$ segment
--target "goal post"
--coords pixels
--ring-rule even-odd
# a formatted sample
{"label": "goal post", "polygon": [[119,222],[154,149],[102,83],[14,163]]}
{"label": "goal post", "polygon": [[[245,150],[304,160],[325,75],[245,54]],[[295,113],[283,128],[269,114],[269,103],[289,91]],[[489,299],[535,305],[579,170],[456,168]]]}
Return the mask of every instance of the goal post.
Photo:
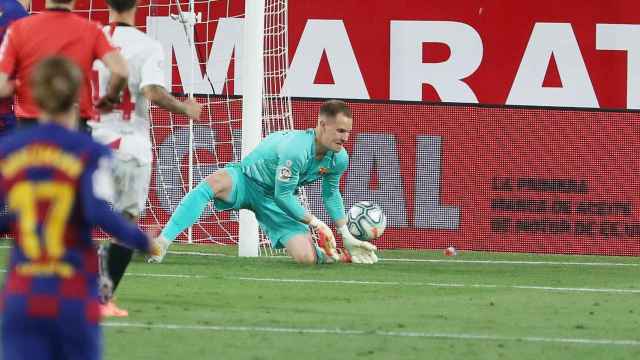
{"label": "goal post", "polygon": [[[245,5],[245,14],[243,32],[242,69],[241,78],[243,91],[242,122],[241,157],[245,157],[258,145],[262,137],[262,129],[264,68],[263,64],[264,42],[264,30],[265,0],[246,0]],[[259,235],[258,224],[253,212],[246,210],[239,210],[239,231],[238,252],[239,256],[259,256]]]}

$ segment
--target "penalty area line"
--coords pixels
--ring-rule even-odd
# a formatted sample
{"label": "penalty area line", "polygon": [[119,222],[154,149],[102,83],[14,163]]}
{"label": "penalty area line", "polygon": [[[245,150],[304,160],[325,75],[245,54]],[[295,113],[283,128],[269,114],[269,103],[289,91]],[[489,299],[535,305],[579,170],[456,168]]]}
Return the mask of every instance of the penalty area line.
{"label": "penalty area line", "polygon": [[472,340],[507,341],[545,343],[561,343],[566,344],[589,345],[632,346],[640,346],[640,341],[627,339],[600,339],[578,338],[556,338],[531,336],[517,337],[493,335],[462,333],[415,332],[404,331],[400,332],[393,331],[345,329],[337,328],[307,328],[264,326],[236,326],[214,325],[192,325],[170,324],[158,324],[127,322],[106,322],[101,325],[110,328],[134,328],[168,330],[183,330],[225,332],[266,333],[318,334],[350,336],[370,336],[416,338],[425,338],[455,340]]}

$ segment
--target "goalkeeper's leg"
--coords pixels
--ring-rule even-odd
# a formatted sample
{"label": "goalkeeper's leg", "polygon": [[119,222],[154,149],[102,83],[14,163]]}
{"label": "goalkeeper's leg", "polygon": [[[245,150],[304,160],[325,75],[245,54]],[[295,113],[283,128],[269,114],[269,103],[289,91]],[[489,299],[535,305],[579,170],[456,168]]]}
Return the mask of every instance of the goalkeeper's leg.
{"label": "goalkeeper's leg", "polygon": [[162,245],[161,255],[149,257],[149,262],[161,262],[165,256],[169,246],[181,232],[194,224],[203,212],[207,204],[217,198],[226,200],[229,196],[233,187],[233,180],[226,170],[222,169],[209,176],[184,196],[160,234],[160,242]]}
{"label": "goalkeeper's leg", "polygon": [[301,264],[327,264],[336,262],[333,258],[327,255],[324,249],[315,244],[312,239],[310,233],[298,234],[291,237],[286,243],[286,249],[288,254],[297,262]]}

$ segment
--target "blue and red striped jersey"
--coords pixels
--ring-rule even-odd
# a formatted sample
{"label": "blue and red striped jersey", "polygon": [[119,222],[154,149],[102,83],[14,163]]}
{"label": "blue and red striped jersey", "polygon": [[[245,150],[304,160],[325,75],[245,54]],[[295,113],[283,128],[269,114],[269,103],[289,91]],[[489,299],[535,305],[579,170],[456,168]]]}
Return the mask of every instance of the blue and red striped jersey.
{"label": "blue and red striped jersey", "polygon": [[8,273],[2,295],[3,311],[22,312],[29,317],[60,318],[75,318],[82,315],[90,324],[99,321],[98,300],[98,266],[96,250],[91,234],[94,226],[99,226],[117,238],[125,245],[144,251],[148,251],[148,242],[144,233],[117,214],[111,211],[103,193],[111,178],[109,163],[111,156],[109,149],[93,141],[88,135],[67,129],[55,124],[46,124],[15,133],[4,138],[0,147],[0,207],[4,201],[10,212],[4,221],[15,235],[15,245],[11,249]]}

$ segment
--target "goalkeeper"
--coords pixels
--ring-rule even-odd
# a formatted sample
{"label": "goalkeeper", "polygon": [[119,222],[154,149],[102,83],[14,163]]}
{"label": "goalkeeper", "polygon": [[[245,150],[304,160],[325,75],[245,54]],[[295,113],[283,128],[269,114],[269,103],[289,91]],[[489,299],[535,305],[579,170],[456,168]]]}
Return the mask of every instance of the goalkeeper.
{"label": "goalkeeper", "polygon": [[[214,202],[216,210],[248,209],[253,211],[262,229],[270,240],[274,248],[286,248],[288,253],[296,262],[304,264],[332,263],[337,261],[372,264],[378,261],[373,244],[355,239],[347,229],[343,201],[339,189],[340,177],[348,167],[348,155],[343,146],[348,139],[352,128],[352,113],[344,102],[337,100],[328,100],[321,105],[316,129],[280,131],[269,135],[245,158],[239,163],[230,164],[210,175],[183,198],[158,238],[162,248],[160,255],[150,257],[149,262],[161,262],[171,242],[184,230],[195,223],[210,201]],[[299,202],[296,195],[297,188],[321,179],[323,203],[343,240],[345,251],[341,256],[336,252],[334,235],[328,226],[304,208]],[[318,245],[314,244],[309,227],[315,228],[319,235]]]}

